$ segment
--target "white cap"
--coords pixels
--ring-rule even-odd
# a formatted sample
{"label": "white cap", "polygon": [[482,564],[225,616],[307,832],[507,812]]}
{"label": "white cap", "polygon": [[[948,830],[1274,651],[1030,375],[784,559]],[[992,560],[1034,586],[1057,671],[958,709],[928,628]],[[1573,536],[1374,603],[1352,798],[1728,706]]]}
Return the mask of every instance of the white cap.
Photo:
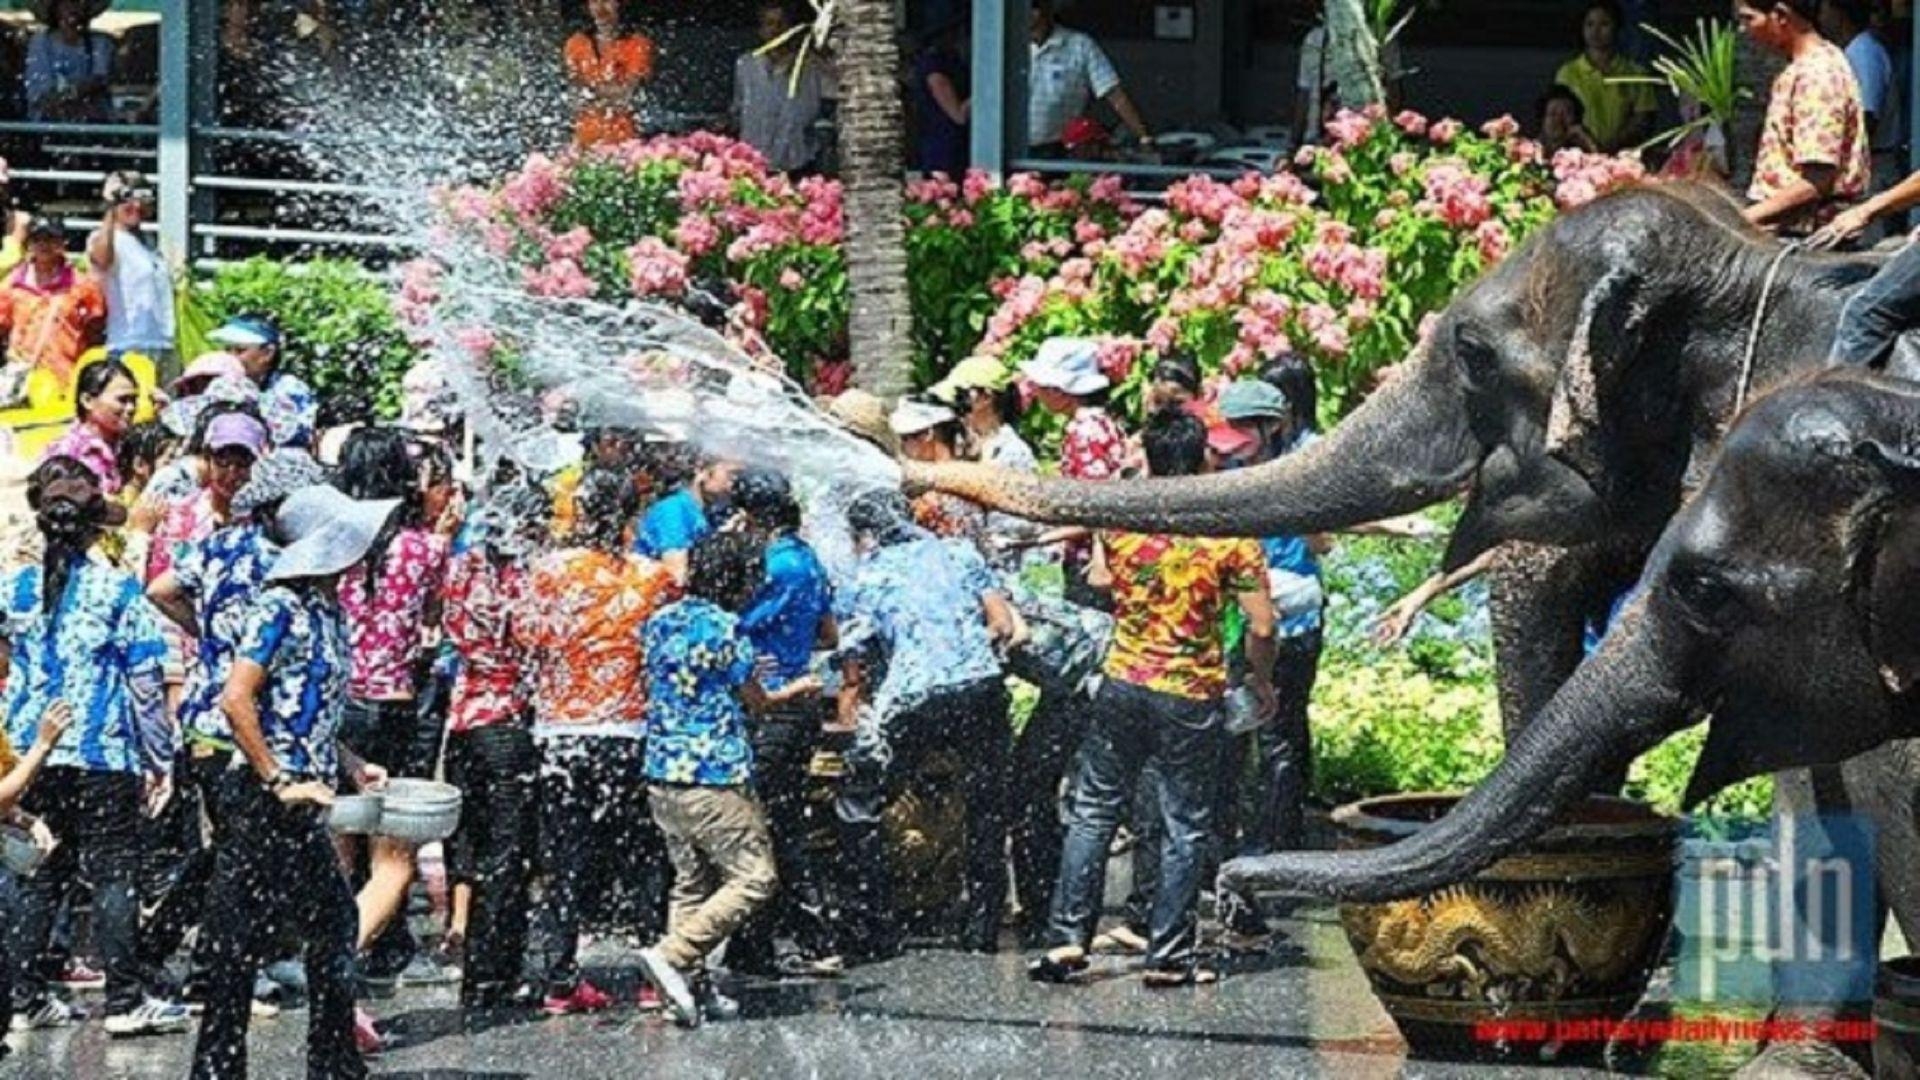
{"label": "white cap", "polygon": [[1099,343],[1089,338],[1073,337],[1054,337],[1042,343],[1035,356],[1022,367],[1022,373],[1039,387],[1052,389],[1075,395],[1085,395],[1108,388],[1112,383],[1098,364]]}

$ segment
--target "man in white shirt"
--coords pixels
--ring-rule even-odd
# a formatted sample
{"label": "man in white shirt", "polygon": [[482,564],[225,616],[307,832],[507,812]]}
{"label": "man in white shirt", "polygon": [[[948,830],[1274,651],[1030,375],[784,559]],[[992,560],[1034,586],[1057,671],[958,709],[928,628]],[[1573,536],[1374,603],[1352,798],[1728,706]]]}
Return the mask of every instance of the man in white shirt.
{"label": "man in white shirt", "polygon": [[1034,0],[1031,11],[1031,55],[1029,81],[1029,149],[1037,156],[1064,156],[1063,137],[1068,122],[1084,114],[1095,99],[1107,102],[1140,143],[1148,143],[1152,136],[1106,55],[1088,34],[1059,26],[1054,18],[1052,0]]}
{"label": "man in white shirt", "polygon": [[[741,56],[736,63],[733,117],[741,139],[759,150],[773,169],[790,173],[814,166],[820,149],[812,127],[822,116],[825,99],[832,93],[832,73],[819,53],[810,54],[795,77],[794,66],[800,63],[798,35],[767,52],[754,51]],[[769,46],[798,24],[789,0],[776,0],[759,5],[759,24],[762,46]]]}

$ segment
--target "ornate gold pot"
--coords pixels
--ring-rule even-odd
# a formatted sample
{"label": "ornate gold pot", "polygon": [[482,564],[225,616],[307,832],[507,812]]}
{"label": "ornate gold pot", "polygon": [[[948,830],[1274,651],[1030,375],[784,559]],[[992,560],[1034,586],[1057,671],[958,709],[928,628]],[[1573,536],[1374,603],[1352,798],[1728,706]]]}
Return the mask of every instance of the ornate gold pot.
{"label": "ornate gold pot", "polygon": [[[1637,1005],[1664,950],[1674,907],[1673,887],[1679,823],[1638,802],[1595,796],[1557,827],[1466,882],[1416,898],[1384,904],[1342,904],[1339,911],[1347,937],[1375,993],[1417,1055],[1450,1057],[1599,1052],[1605,1043],[1577,1037],[1559,1045],[1569,1022],[1622,1019]],[[1332,817],[1343,849],[1376,847],[1406,838],[1445,814],[1460,795],[1404,794],[1364,800],[1337,809]]]}

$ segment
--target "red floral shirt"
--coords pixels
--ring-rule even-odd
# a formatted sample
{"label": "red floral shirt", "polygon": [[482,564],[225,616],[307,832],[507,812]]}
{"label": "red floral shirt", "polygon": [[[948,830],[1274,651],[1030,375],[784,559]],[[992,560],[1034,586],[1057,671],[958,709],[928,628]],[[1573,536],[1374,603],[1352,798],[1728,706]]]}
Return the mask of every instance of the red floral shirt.
{"label": "red floral shirt", "polygon": [[411,697],[415,692],[414,670],[424,644],[427,601],[440,591],[447,560],[446,539],[424,529],[408,528],[396,534],[388,546],[375,588],[368,590],[366,564],[357,565],[341,578],[339,596],[349,632],[351,664],[348,693],[361,700],[385,700]]}
{"label": "red floral shirt", "polygon": [[513,632],[513,619],[526,603],[528,574],[516,564],[495,564],[479,551],[468,551],[451,559],[443,592],[443,628],[460,661],[452,692],[449,714],[449,730],[457,732],[517,721],[528,703],[525,675],[526,651]]}
{"label": "red floral shirt", "polygon": [[1210,539],[1165,535],[1110,533],[1100,534],[1113,584],[1115,628],[1104,670],[1107,675],[1152,690],[1192,699],[1218,698],[1226,689],[1227,669],[1222,638],[1222,615],[1238,593],[1266,589],[1266,563],[1258,542],[1250,539]]}
{"label": "red floral shirt", "polygon": [[1748,197],[1756,203],[1776,195],[1801,179],[1804,165],[1834,166],[1838,171],[1830,195],[1780,223],[1784,232],[1806,232],[1832,218],[1842,208],[1866,195],[1871,173],[1865,117],[1856,81],[1841,49],[1822,40],[1805,56],[1789,64],[1773,81]]}
{"label": "red floral shirt", "polygon": [[1106,480],[1120,476],[1127,458],[1127,437],[1117,422],[1102,409],[1095,407],[1082,407],[1073,415],[1066,428],[1061,449],[1060,474],[1066,478],[1086,480]]}

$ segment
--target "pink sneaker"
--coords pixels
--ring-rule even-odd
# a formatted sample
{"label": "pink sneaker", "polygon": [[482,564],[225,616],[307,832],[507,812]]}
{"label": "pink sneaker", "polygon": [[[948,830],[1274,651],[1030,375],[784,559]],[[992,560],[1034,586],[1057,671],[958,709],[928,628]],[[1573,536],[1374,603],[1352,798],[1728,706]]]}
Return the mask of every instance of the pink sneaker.
{"label": "pink sneaker", "polygon": [[665,1003],[658,990],[649,983],[643,982],[639,989],[637,996],[637,1004],[640,1010],[647,1012],[657,1012],[664,1009]]}
{"label": "pink sneaker", "polygon": [[98,990],[104,988],[106,980],[104,973],[91,967],[84,961],[76,957],[70,957],[60,972],[53,981],[59,985],[70,990]]}
{"label": "pink sneaker", "polygon": [[364,1010],[356,1007],[354,1015],[354,1035],[357,1049],[362,1056],[378,1056],[385,1048],[385,1039],[377,1030],[373,1017]]}
{"label": "pink sneaker", "polygon": [[602,1011],[612,1006],[614,1002],[610,996],[583,979],[577,985],[571,993],[565,996],[547,995],[542,1010],[549,1016],[555,1016]]}

